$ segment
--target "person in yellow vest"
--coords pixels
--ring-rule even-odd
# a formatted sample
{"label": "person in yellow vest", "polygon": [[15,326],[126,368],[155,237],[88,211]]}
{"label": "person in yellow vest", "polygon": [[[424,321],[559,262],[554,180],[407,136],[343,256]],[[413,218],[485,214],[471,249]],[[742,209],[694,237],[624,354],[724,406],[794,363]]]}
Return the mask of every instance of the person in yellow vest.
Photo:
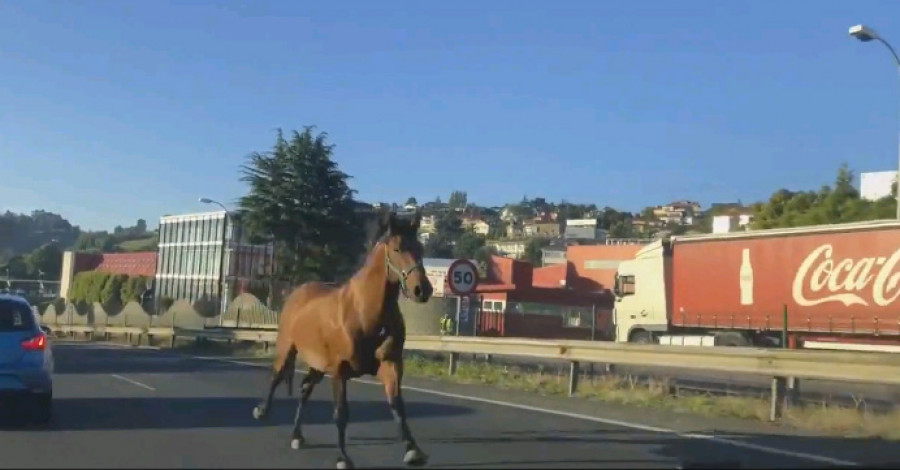
{"label": "person in yellow vest", "polygon": [[449,313],[445,313],[440,320],[440,327],[441,335],[449,335],[453,334],[453,319]]}

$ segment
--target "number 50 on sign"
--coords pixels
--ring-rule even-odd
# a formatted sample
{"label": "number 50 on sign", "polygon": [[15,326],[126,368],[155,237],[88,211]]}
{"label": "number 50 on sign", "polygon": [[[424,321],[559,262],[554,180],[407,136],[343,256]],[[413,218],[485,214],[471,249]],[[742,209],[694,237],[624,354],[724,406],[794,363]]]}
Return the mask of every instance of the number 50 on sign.
{"label": "number 50 on sign", "polygon": [[451,291],[457,295],[466,295],[474,292],[478,283],[477,267],[471,261],[464,259],[458,259],[451,264],[448,270],[448,283]]}

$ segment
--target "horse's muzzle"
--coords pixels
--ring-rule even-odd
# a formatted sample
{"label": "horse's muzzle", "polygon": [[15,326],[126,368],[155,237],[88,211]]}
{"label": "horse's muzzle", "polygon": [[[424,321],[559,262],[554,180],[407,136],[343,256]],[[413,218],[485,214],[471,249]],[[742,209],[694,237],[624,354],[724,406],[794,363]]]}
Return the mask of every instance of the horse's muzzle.
{"label": "horse's muzzle", "polygon": [[429,282],[422,285],[418,285],[413,289],[414,299],[418,302],[423,303],[428,301],[433,293],[433,289]]}

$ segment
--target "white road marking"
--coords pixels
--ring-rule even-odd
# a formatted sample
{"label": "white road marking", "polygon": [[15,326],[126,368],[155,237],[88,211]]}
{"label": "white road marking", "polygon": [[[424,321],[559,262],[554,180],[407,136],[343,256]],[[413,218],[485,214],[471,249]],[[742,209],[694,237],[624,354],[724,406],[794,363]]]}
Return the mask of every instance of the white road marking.
{"label": "white road marking", "polygon": [[117,374],[111,374],[111,376],[118,379],[132,384],[152,391],[156,391],[156,389],[150,386],[140,382],[121,376]]}
{"label": "white road marking", "polygon": [[[794,451],[734,440],[706,434],[694,433],[686,433],[671,429],[569,412],[538,407],[516,403],[458,394],[423,388],[403,385],[403,390],[452,398],[462,400],[471,401],[547,414],[594,422],[636,430],[676,435],[683,438],[705,440],[741,448],[772,454],[786,456],[799,459],[842,466],[858,466],[858,463],[826,456]],[[206,356],[188,356],[196,359],[226,362],[245,366],[261,368],[269,368],[270,364],[264,364]],[[354,382],[381,386],[380,382],[363,379],[353,379]],[[306,373],[300,369],[294,369],[298,373]]]}
{"label": "white road marking", "polygon": [[[842,466],[859,466],[859,463],[816,454],[792,451],[783,449],[729,439],[708,434],[694,433],[686,433],[671,429],[569,412],[538,407],[516,403],[458,394],[423,388],[403,385],[403,389],[421,393],[518,409],[552,415],[565,417],[643,431],[670,434],[685,438],[711,441],[726,445],[772,454],[786,456],[799,459]],[[217,361],[258,368],[269,368],[271,364],[263,363],[257,363],[211,356],[196,356],[173,353],[165,353],[178,356],[201,360]],[[381,386],[380,382],[363,379],[354,379],[353,382]],[[294,369],[298,373],[306,373],[300,369]],[[123,377],[117,377],[129,381]]]}

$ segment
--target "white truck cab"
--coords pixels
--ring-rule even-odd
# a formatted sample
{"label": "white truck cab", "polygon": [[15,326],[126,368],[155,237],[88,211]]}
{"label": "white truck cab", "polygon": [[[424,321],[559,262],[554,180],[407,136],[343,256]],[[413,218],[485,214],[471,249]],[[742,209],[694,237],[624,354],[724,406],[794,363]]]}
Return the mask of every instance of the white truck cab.
{"label": "white truck cab", "polygon": [[670,280],[671,267],[670,246],[668,241],[658,240],[649,244],[636,253],[633,259],[621,262],[618,267],[613,290],[616,298],[613,314],[616,334],[615,342],[633,342],[647,344],[656,342],[655,338],[668,330],[668,310],[670,299],[670,291],[668,284]]}

